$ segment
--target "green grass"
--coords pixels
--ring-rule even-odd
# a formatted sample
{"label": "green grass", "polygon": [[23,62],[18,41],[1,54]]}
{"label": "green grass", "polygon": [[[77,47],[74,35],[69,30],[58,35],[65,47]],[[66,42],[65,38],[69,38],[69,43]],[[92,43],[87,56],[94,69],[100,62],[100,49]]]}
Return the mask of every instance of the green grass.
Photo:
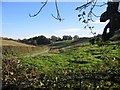
{"label": "green grass", "polygon": [[51,45],[52,47],[53,48],[57,48],[55,49],[59,48],[63,48],[69,46],[70,46],[73,41],[71,40],[64,40],[66,41],[61,41],[55,42]]}
{"label": "green grass", "polygon": [[84,40],[86,41],[78,40],[77,41],[71,40],[63,40],[65,41],[61,41],[55,42],[51,45],[53,49],[58,49],[65,48],[78,45],[87,44],[88,44],[88,41]]}
{"label": "green grass", "polygon": [[6,85],[6,86],[10,84],[12,85],[16,85],[17,88],[23,86],[24,88],[28,87],[41,88],[49,88],[55,90],[59,88],[80,88],[84,90],[94,90],[111,89],[111,90],[120,88],[119,82],[120,80],[119,76],[120,74],[120,42],[114,42],[106,43],[101,46],[96,45],[98,44],[93,45],[87,44],[72,44],[72,41],[67,41],[65,42],[59,42],[54,44],[53,47],[49,53],[47,53],[33,57],[28,57],[18,58],[18,60],[17,60],[13,58],[11,60],[5,59],[3,59],[3,77],[4,75],[3,84]]}
{"label": "green grass", "polygon": [[[41,55],[34,57],[29,58],[25,58],[22,60],[20,60],[24,63],[34,64],[38,66],[43,72],[51,71],[67,68],[72,68],[77,69],[82,68],[80,69],[84,68],[87,69],[91,71],[96,68],[93,68],[99,64],[101,64],[101,65],[105,63],[105,61],[109,60],[110,62],[115,58],[117,62],[117,59],[120,59],[120,51],[119,53],[120,48],[119,45],[114,44],[112,45],[105,45],[100,47],[97,45],[87,45],[89,44],[85,45],[73,46],[62,49],[59,49],[55,52],[54,48],[52,53],[52,51],[49,53]],[[115,48],[117,49],[114,49]]]}

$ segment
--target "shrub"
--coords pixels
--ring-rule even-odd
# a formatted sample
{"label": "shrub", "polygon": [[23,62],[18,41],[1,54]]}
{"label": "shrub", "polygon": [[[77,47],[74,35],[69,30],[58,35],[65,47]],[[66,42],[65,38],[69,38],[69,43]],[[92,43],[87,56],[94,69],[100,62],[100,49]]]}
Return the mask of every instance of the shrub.
{"label": "shrub", "polygon": [[37,69],[38,68],[34,66],[30,68],[26,63],[26,65],[21,63],[20,61],[13,58],[11,59],[3,59],[3,63],[2,67],[3,69],[3,73],[2,86],[3,90],[6,89],[11,89],[9,90],[13,89],[11,90],[16,89],[14,90],[24,88],[37,87],[38,84],[39,86],[37,78],[38,74],[39,75],[36,71]]}
{"label": "shrub", "polygon": [[90,44],[94,45],[95,43],[95,38],[93,38],[89,41],[90,43]]}

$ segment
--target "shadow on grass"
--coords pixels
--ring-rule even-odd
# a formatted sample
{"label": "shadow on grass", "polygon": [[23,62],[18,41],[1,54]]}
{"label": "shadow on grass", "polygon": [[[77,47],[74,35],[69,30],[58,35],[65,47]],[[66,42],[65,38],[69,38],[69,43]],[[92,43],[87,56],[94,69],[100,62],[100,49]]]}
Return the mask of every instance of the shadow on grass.
{"label": "shadow on grass", "polygon": [[68,62],[72,63],[81,64],[85,64],[90,63],[86,61],[74,60],[68,60]]}

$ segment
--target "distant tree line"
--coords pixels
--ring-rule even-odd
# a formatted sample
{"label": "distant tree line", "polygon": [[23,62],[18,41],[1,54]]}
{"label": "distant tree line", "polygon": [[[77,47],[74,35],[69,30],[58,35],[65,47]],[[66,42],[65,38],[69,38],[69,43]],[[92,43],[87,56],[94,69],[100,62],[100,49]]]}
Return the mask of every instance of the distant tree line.
{"label": "distant tree line", "polygon": [[101,38],[103,36],[99,34],[96,36],[97,37],[90,37],[92,38],[87,37],[83,37],[81,38],[77,35],[73,36],[73,37],[70,35],[63,35],[61,39],[61,37],[56,37],[58,36],[53,35],[49,38],[47,38],[43,35],[34,37],[28,39],[24,39],[20,40],[22,39],[15,40],[11,38],[3,37],[1,37],[1,39],[6,40],[11,40],[24,43],[27,44],[38,46],[40,45],[44,45],[51,44],[58,41],[73,40],[75,41],[73,42],[91,42],[89,43],[94,44],[95,42],[95,41],[94,38],[96,38],[96,39],[97,41],[96,42],[101,41],[99,39],[98,41],[97,38]]}
{"label": "distant tree line", "polygon": [[16,40],[11,38],[5,37],[0,37],[0,39],[5,40],[9,40],[16,41]]}
{"label": "distant tree line", "polygon": [[78,40],[79,38],[78,34],[77,36],[76,34],[73,38],[71,35],[64,35],[62,38],[52,35],[51,38],[46,38],[45,36],[41,35],[42,36],[37,36],[32,38],[20,40],[20,38],[18,41],[23,43],[35,45],[45,45],[50,44],[54,42],[68,40]]}
{"label": "distant tree line", "polygon": [[37,36],[32,38],[20,40],[18,41],[20,42],[28,44],[37,45],[43,45],[50,44],[50,39],[45,37],[46,36],[40,35],[42,36]]}

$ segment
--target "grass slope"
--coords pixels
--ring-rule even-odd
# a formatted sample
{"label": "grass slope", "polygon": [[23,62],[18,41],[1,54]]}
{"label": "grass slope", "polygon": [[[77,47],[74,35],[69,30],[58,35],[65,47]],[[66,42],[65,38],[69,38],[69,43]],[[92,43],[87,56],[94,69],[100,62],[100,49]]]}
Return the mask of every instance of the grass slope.
{"label": "grass slope", "polygon": [[100,47],[97,45],[87,45],[89,44],[84,45],[80,45],[68,47],[63,49],[64,48],[60,49],[55,49],[51,50],[51,52],[47,54],[40,55],[35,57],[30,58],[26,58],[23,60],[22,60],[23,62],[36,65],[41,68],[43,72],[45,72],[57,70],[66,68],[79,69],[79,68],[92,71],[96,65],[101,64],[101,65],[105,63],[105,62],[109,60],[110,61],[112,62],[112,60],[116,59],[116,61],[120,59],[120,47],[114,43],[110,45],[107,45]]}
{"label": "grass slope", "polygon": [[91,39],[80,39],[78,40],[67,40],[55,42],[51,45],[53,49],[57,49],[69,47],[74,46],[79,44],[83,45],[81,44],[85,44],[89,43],[89,40]]}
{"label": "grass slope", "polygon": [[[30,57],[20,58],[18,60],[14,60],[14,58],[11,60],[3,60],[3,68],[4,70],[3,75],[4,77],[3,82],[3,86],[11,84],[12,85],[16,85],[17,88],[21,88],[21,86],[25,87],[42,88],[46,88],[56,90],[56,89],[67,88],[78,88],[84,90],[104,90],[102,89],[118,90],[120,87],[119,82],[120,84],[120,77],[119,79],[120,73],[120,42],[114,42],[106,43],[106,44],[102,46],[86,44],[79,44],[71,45],[71,42],[60,42],[55,44],[52,46],[56,48],[52,48],[50,52],[45,54],[39,55],[34,57]],[[16,67],[18,68],[13,68]],[[72,90],[74,89],[69,89]]]}
{"label": "grass slope", "polygon": [[19,57],[24,56],[30,56],[30,55],[42,52],[48,49],[48,46],[37,46],[29,45],[22,43],[10,40],[1,40],[0,43],[1,41],[0,45],[2,45],[2,53],[5,58],[7,57],[16,56],[21,56]]}
{"label": "grass slope", "polygon": [[23,43],[18,42],[10,40],[0,40],[1,44],[0,42],[0,45],[5,46],[25,46],[29,47],[33,47],[35,46],[25,44]]}

